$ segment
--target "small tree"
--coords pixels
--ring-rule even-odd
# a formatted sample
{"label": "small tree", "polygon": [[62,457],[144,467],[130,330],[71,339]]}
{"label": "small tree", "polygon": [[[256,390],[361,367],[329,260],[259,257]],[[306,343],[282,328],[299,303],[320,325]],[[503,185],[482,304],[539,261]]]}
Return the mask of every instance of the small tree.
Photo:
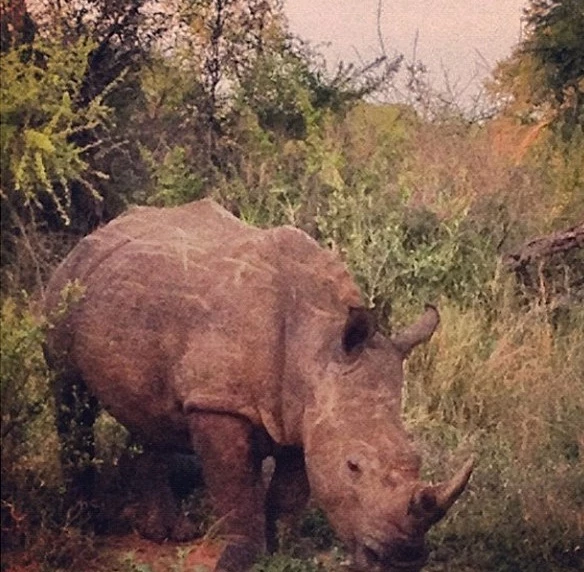
{"label": "small tree", "polygon": [[[26,234],[28,225],[40,222],[53,228],[61,228],[70,224],[72,203],[82,197],[97,210],[102,199],[97,183],[106,176],[91,166],[87,159],[89,149],[100,146],[102,140],[98,134],[106,129],[111,111],[101,97],[96,97],[86,106],[78,106],[78,101],[86,71],[88,55],[93,47],[92,42],[82,39],[65,47],[55,42],[40,40],[18,46],[0,54],[0,67],[3,80],[0,87],[1,106],[0,111],[1,152],[0,163],[2,174],[0,197],[2,209],[2,266],[12,263],[17,253],[16,242]],[[94,134],[92,143],[81,145],[74,140],[78,134]]]}
{"label": "small tree", "polygon": [[525,36],[511,57],[500,64],[495,72],[495,79],[491,88],[501,99],[510,101],[511,108],[527,117],[534,115],[539,120],[543,114],[547,119],[563,126],[566,135],[570,136],[574,129],[584,121],[584,17],[584,4],[579,0],[531,0],[525,12],[527,26]]}

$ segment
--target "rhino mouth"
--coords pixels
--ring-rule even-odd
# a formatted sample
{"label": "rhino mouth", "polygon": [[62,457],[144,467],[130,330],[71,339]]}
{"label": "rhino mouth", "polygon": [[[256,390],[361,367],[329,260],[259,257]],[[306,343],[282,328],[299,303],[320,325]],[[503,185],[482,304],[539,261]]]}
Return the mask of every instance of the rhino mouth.
{"label": "rhino mouth", "polygon": [[372,541],[367,541],[361,548],[360,553],[356,560],[362,570],[373,570],[381,572],[417,572],[425,565],[428,559],[429,551],[426,545],[422,542],[393,544],[391,547],[386,547],[379,543]]}

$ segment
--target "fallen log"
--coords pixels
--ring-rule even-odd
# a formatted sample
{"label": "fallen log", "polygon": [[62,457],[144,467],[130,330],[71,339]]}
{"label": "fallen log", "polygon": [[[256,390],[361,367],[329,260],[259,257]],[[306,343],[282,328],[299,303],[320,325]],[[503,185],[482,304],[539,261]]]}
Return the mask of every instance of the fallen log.
{"label": "fallen log", "polygon": [[538,296],[546,302],[550,302],[552,298],[584,298],[584,222],[567,230],[532,239],[525,243],[521,248],[504,256],[503,263],[510,271],[514,272],[518,282],[523,288],[526,294]]}

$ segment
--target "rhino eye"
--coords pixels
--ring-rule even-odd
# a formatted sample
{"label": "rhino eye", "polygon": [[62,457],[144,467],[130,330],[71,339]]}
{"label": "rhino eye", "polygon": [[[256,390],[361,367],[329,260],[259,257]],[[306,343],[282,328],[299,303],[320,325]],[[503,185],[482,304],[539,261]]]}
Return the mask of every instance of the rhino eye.
{"label": "rhino eye", "polygon": [[347,465],[350,471],[355,474],[360,474],[361,472],[361,468],[357,462],[353,460],[349,459],[348,461],[347,459]]}

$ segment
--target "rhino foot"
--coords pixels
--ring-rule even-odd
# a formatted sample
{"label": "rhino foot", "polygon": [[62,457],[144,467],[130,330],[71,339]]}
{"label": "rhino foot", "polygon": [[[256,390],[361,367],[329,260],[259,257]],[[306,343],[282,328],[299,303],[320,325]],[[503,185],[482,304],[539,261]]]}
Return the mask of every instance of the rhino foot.
{"label": "rhino foot", "polygon": [[200,535],[197,526],[184,514],[178,517],[176,522],[171,531],[169,538],[174,541],[183,542],[192,540]]}
{"label": "rhino foot", "polygon": [[150,506],[130,509],[125,510],[125,515],[130,522],[132,527],[140,536],[158,543],[168,540],[179,542],[183,542],[192,540],[200,535],[198,527],[184,514],[163,508]]}
{"label": "rhino foot", "polygon": [[245,572],[251,569],[260,553],[258,546],[250,542],[239,542],[226,545],[216,565],[215,572]]}
{"label": "rhino foot", "polygon": [[158,513],[158,511],[149,513],[144,515],[143,511],[139,511],[143,513],[135,518],[133,524],[133,528],[143,537],[149,540],[160,543],[169,538],[172,530],[172,527],[166,518]]}

